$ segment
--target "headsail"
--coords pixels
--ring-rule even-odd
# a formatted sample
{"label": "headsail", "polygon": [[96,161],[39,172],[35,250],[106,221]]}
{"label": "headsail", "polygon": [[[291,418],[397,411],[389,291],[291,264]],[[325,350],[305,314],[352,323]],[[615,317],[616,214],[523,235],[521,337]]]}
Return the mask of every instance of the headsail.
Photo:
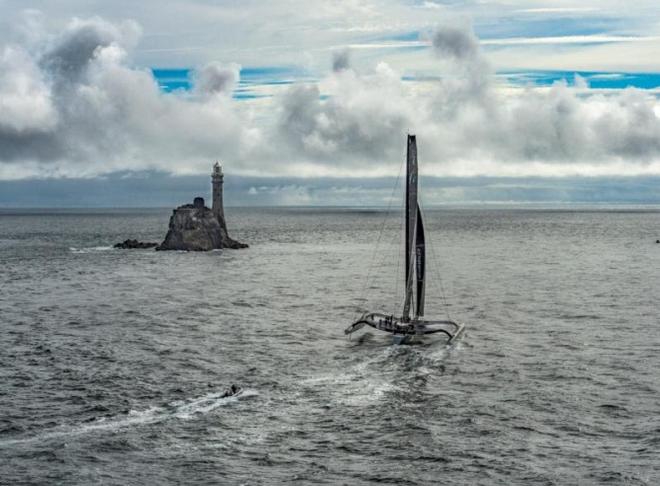
{"label": "headsail", "polygon": [[416,291],[416,310],[415,315],[418,317],[424,315],[425,285],[425,237],[421,211],[418,204],[417,209],[416,242],[415,251],[416,263],[415,267],[416,271],[417,286]]}
{"label": "headsail", "polygon": [[413,248],[415,239],[418,208],[417,199],[417,179],[418,177],[416,135],[408,135],[407,146],[407,161],[406,204],[405,213],[406,223],[405,262],[405,285],[406,293],[403,312],[403,318],[404,322],[410,321],[410,308],[412,300],[412,284],[413,278],[412,273],[414,269],[412,262],[413,254]]}

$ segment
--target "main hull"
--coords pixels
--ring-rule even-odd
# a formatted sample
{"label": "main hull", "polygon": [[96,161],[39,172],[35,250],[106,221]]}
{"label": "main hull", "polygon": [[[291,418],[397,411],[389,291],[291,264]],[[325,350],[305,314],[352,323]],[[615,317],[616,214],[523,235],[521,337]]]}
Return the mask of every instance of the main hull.
{"label": "main hull", "polygon": [[354,333],[367,326],[380,331],[391,334],[394,344],[406,344],[421,340],[430,335],[443,335],[447,338],[447,342],[450,343],[459,337],[462,333],[465,325],[449,320],[428,320],[418,319],[405,322],[400,318],[390,315],[379,313],[365,313],[345,330],[345,334],[349,335]]}

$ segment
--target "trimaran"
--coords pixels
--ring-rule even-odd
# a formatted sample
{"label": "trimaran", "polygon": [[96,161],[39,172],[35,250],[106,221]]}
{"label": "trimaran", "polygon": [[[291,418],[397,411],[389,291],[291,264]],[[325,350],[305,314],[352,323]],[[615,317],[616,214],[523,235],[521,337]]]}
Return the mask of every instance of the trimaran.
{"label": "trimaran", "polygon": [[421,340],[424,336],[440,333],[446,335],[449,344],[459,337],[464,329],[464,324],[448,320],[423,320],[425,301],[426,257],[425,231],[418,201],[418,172],[416,135],[408,135],[407,146],[406,190],[405,211],[405,295],[401,317],[377,312],[368,312],[363,314],[345,330],[345,334],[351,334],[367,326],[392,334],[394,344],[406,344]]}

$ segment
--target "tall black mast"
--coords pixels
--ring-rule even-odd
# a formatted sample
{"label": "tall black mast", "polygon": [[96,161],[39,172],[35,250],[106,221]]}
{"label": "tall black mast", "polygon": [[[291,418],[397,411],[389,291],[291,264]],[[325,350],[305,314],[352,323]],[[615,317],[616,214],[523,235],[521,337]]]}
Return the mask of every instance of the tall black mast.
{"label": "tall black mast", "polygon": [[410,309],[412,298],[412,274],[414,270],[412,265],[413,259],[413,248],[415,244],[415,238],[418,208],[417,201],[417,180],[418,176],[416,135],[408,135],[407,144],[406,198],[405,217],[406,232],[405,253],[405,286],[406,292],[402,320],[407,323],[410,319]]}

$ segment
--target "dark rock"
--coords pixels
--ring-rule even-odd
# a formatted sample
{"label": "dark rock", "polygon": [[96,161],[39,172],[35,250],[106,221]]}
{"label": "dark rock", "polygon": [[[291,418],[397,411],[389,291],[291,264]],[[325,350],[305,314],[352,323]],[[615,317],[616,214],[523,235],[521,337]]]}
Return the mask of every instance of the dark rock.
{"label": "dark rock", "polygon": [[220,221],[211,209],[203,205],[203,198],[195,198],[195,203],[181,206],[174,210],[169,222],[169,229],[164,241],[155,249],[160,250],[207,251],[215,249],[229,248],[234,249],[245,248],[249,246],[232,239],[228,236],[224,220]]}
{"label": "dark rock", "polygon": [[147,242],[140,242],[135,239],[128,239],[120,243],[115,244],[113,248],[126,249],[145,249],[157,247],[158,245],[157,243]]}
{"label": "dark rock", "polygon": [[658,240],[656,240],[656,244],[660,244],[660,239]]}

